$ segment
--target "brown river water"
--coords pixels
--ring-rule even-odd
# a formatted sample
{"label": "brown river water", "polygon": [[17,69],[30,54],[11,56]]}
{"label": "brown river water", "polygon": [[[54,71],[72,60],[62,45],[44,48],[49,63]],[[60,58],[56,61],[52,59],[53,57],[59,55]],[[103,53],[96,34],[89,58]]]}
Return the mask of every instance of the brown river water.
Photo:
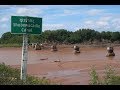
{"label": "brown river water", "polygon": [[[104,56],[107,54],[106,48],[80,48],[81,52],[80,54],[74,54],[73,52],[73,48],[58,48],[58,51],[54,52],[51,52],[50,49],[46,50],[36,50],[29,48],[28,50],[27,73],[38,77],[45,77],[56,83],[66,85],[85,85],[89,84],[90,77],[89,74],[91,67],[91,66],[95,65],[98,72],[101,76],[103,73],[101,72],[103,72],[106,65],[112,65],[113,68],[116,68],[116,70],[119,70],[120,66],[120,47],[114,47],[115,57],[108,57]],[[22,48],[0,48],[0,63],[4,62],[6,64],[16,68],[20,68],[22,52]],[[60,62],[53,62],[56,60],[60,60]]]}

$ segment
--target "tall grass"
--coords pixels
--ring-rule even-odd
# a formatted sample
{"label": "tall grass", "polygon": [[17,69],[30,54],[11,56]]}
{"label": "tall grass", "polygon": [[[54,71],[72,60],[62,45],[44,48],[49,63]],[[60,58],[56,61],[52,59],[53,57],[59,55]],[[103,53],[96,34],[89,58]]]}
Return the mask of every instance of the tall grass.
{"label": "tall grass", "polygon": [[95,69],[95,66],[92,66],[90,74],[91,79],[89,84],[92,85],[99,85],[100,83],[99,77]]}
{"label": "tall grass", "polygon": [[21,80],[20,77],[20,70],[9,67],[11,66],[6,66],[3,62],[1,65],[0,63],[0,85],[51,85],[52,84],[48,79],[44,78],[32,77],[34,76],[27,75],[27,77],[26,81]]}
{"label": "tall grass", "polygon": [[112,67],[107,65],[105,69],[104,75],[105,74],[101,79],[96,71],[95,67],[94,66],[91,68],[90,75],[91,78],[89,84],[92,85],[120,85],[120,76],[117,75],[115,71]]}

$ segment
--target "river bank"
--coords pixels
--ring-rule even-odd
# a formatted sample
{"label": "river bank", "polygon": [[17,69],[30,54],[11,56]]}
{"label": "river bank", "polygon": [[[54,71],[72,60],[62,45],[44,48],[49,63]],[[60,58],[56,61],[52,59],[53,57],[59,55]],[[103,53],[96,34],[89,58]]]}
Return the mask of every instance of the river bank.
{"label": "river bank", "polygon": [[[67,48],[71,48],[75,45],[77,45],[81,47],[87,47],[85,48],[90,47],[104,47],[111,46],[115,47],[120,46],[120,44],[112,43],[103,43],[93,44],[81,43],[79,44],[57,44],[58,47]],[[17,48],[22,47],[22,44],[14,44],[10,43],[12,44],[0,44],[0,48],[2,48],[7,47],[5,48],[9,47],[8,48],[10,47],[15,47],[15,48],[19,47]],[[46,44],[44,45],[43,43],[44,46],[49,47],[53,44]],[[30,45],[29,46],[30,48]]]}

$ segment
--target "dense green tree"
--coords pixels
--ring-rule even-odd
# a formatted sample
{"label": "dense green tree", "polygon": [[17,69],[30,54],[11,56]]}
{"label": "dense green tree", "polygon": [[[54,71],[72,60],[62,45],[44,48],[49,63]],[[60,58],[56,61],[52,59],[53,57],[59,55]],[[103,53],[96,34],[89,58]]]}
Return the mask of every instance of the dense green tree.
{"label": "dense green tree", "polygon": [[102,39],[109,40],[111,39],[111,36],[112,32],[108,31],[107,32],[103,31],[104,32],[101,32]]}
{"label": "dense green tree", "polygon": [[12,34],[9,32],[7,32],[3,34],[1,38],[1,43],[5,44],[10,43],[22,43],[22,35],[18,34]]}
{"label": "dense green tree", "polygon": [[120,40],[120,33],[118,32],[112,32],[111,35],[111,41],[114,42],[115,41]]}
{"label": "dense green tree", "polygon": [[[71,43],[69,44],[82,43],[86,42],[93,43],[94,41],[98,41],[100,42],[104,40],[106,40],[112,42],[116,41],[120,41],[120,32],[114,32],[106,31],[108,32],[102,31],[101,33],[97,31],[90,29],[80,29],[74,32],[65,30],[66,29],[59,29],[57,30],[46,30],[40,34],[36,35],[29,34],[28,37],[28,43],[38,43],[36,42],[42,43],[47,42],[52,43],[56,42],[57,43],[62,43],[60,44],[64,43],[66,44]],[[22,44],[23,39],[23,35],[21,34],[12,34],[9,32],[4,33],[1,37],[0,40],[0,42],[1,44],[14,43]]]}

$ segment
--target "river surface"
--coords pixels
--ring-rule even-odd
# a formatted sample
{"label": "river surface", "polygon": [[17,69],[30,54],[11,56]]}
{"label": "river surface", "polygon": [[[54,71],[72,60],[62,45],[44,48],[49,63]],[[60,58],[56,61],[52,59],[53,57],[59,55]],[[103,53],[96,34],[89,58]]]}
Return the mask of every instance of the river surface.
{"label": "river surface", "polygon": [[[106,48],[81,48],[81,53],[79,54],[75,54],[73,53],[73,49],[71,48],[62,48],[57,50],[59,51],[55,52],[51,52],[50,50],[40,50],[28,49],[28,62],[26,63],[31,64],[42,63],[44,59],[44,62],[52,62],[56,60],[65,61],[81,61],[85,60],[89,61],[98,60],[119,60],[120,58],[120,49],[119,47],[115,47],[117,48],[114,48],[114,51],[116,56],[114,57],[105,57],[105,56],[107,53]],[[8,65],[20,65],[21,63],[22,53],[22,49],[20,48],[0,48],[0,62],[3,62]]]}
{"label": "river surface", "polygon": [[[47,77],[47,78],[52,80],[57,83],[59,82],[61,84],[68,84],[77,85],[75,84],[81,85],[88,84],[90,78],[88,72],[89,74],[89,72],[91,65],[95,65],[97,66],[99,70],[98,72],[104,71],[103,70],[105,65],[110,64],[112,64],[115,69],[116,67],[118,71],[120,67],[120,47],[115,47],[114,50],[115,56],[113,57],[106,57],[107,52],[106,49],[107,48],[80,48],[81,53],[77,54],[74,54],[73,52],[73,48],[58,48],[58,51],[54,52],[51,52],[50,49],[46,50],[35,50],[31,48],[28,49],[28,58],[27,65],[28,63],[27,70],[28,74],[30,74],[39,77]],[[0,63],[4,62],[5,64],[20,68],[22,55],[22,48],[0,48]],[[53,62],[57,60],[61,61],[59,62]]]}

